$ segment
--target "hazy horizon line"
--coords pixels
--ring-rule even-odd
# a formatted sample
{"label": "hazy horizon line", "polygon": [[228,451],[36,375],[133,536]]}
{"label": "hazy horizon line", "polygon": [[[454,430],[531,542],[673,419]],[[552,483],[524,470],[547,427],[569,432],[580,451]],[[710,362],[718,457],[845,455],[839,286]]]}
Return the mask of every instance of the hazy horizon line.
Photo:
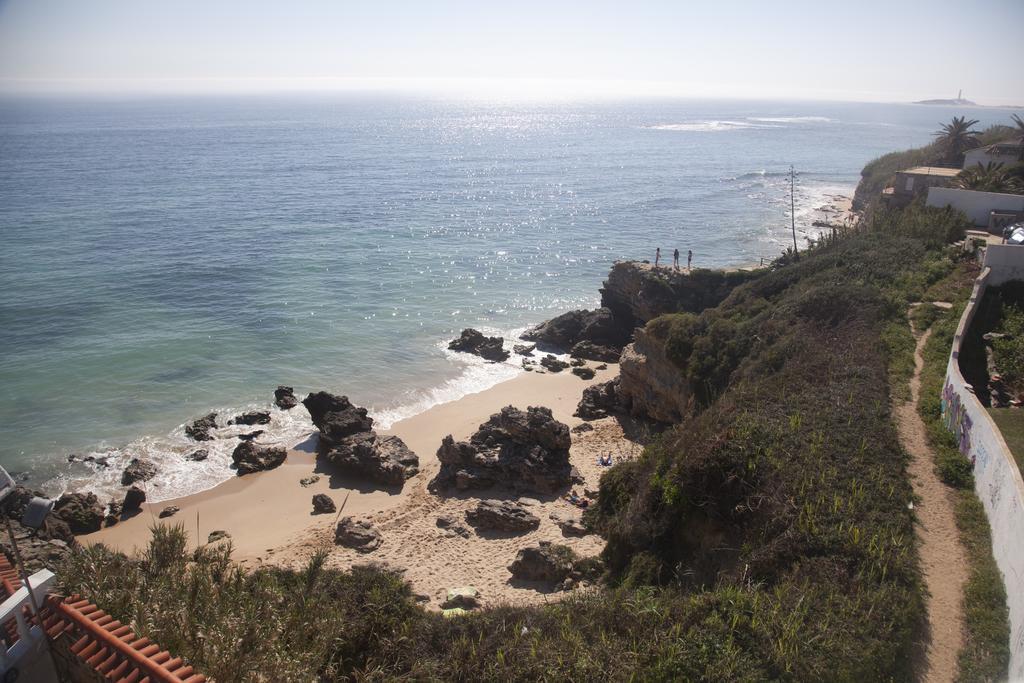
{"label": "hazy horizon line", "polygon": [[[175,77],[157,78],[24,78],[0,77],[0,95],[208,95],[223,94],[350,93],[411,94],[495,99],[552,99],[556,100],[642,98],[752,100],[771,101],[819,101],[890,104],[909,104],[926,99],[947,99],[937,94],[848,91],[839,89],[769,91],[753,86],[725,86],[696,82],[639,81],[581,79],[498,78],[457,78],[335,77],[310,76],[306,77],[216,77],[194,78]],[[985,96],[974,99],[981,107],[1017,109],[1024,108],[1019,99]]]}

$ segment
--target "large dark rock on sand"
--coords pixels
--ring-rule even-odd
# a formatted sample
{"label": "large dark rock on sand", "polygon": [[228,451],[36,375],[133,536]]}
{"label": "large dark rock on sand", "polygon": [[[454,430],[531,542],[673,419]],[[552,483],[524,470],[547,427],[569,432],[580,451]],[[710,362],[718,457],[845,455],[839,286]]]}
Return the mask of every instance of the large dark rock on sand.
{"label": "large dark rock on sand", "polygon": [[508,567],[514,578],[522,580],[552,583],[558,583],[564,580],[573,570],[574,553],[566,546],[554,544],[547,541],[541,541],[537,547],[529,547],[521,549],[514,560]]}
{"label": "large dark rock on sand", "polygon": [[573,348],[578,343],[585,340],[598,345],[621,348],[628,340],[632,328],[624,329],[617,322],[608,308],[600,308],[595,310],[577,310],[568,312],[551,319],[529,330],[521,336],[524,340],[538,342],[566,350]]}
{"label": "large dark rock on sand", "polygon": [[566,510],[557,509],[548,516],[560,529],[565,537],[581,537],[586,535],[590,532],[583,524],[579,515],[574,512],[570,512]]}
{"label": "large dark rock on sand", "polygon": [[380,533],[366,521],[355,521],[350,517],[345,517],[338,523],[335,533],[335,540],[336,544],[351,548],[361,553],[371,552],[379,548],[382,542]]}
{"label": "large dark rock on sand", "polygon": [[121,506],[121,513],[127,515],[141,511],[141,505],[146,499],[146,495],[143,490],[135,486],[131,486],[126,493]]}
{"label": "large dark rock on sand", "polygon": [[250,411],[237,416],[227,422],[230,425],[242,425],[246,426],[259,425],[264,425],[269,424],[271,420],[271,416],[269,411]]}
{"label": "large dark rock on sand", "polygon": [[344,471],[367,477],[375,481],[388,485],[401,486],[404,481],[418,473],[419,459],[398,436],[380,436],[374,431],[358,433],[335,442],[329,442],[325,448],[325,442],[321,441],[320,453],[322,457]]}
{"label": "large dark rock on sand", "polygon": [[584,389],[582,396],[574,415],[585,420],[595,420],[604,418],[621,411],[618,394],[619,384],[619,377],[606,382],[595,384]]}
{"label": "large dark rock on sand", "polygon": [[468,522],[478,529],[517,532],[524,532],[537,529],[540,522],[539,518],[531,513],[523,506],[512,501],[492,500],[481,500],[476,508],[466,512],[466,518]]}
{"label": "large dark rock on sand", "polygon": [[208,432],[217,427],[216,422],[217,413],[213,412],[203,417],[196,419],[192,424],[185,426],[185,432],[187,436],[196,441],[206,441],[215,439]]}
{"label": "large dark rock on sand", "polygon": [[577,376],[584,380],[589,380],[595,378],[595,370],[590,367],[573,367],[571,373]]}
{"label": "large dark rock on sand", "polygon": [[238,444],[232,454],[232,459],[236,467],[239,476],[259,471],[273,469],[279,466],[285,461],[287,453],[284,447],[259,446],[251,441],[244,441]]}
{"label": "large dark rock on sand", "polygon": [[558,373],[565,369],[571,367],[569,363],[561,360],[553,355],[549,354],[540,359],[540,365],[553,373]]}
{"label": "large dark rock on sand", "polygon": [[455,442],[451,435],[445,437],[437,453],[442,467],[430,486],[433,491],[453,486],[460,489],[487,488],[499,483],[512,489],[550,493],[557,492],[570,484],[572,469],[569,462],[570,435],[568,426],[554,419],[550,409],[542,407],[531,407],[525,412],[509,405],[490,417],[467,442]]}
{"label": "large dark rock on sand", "polygon": [[339,396],[324,392],[316,392],[308,395],[302,402],[309,412],[314,425],[320,430],[321,443],[325,439],[333,443],[357,433],[371,431],[373,423],[372,418],[368,417],[366,409],[354,406],[346,396]]}
{"label": "large dark rock on sand", "polygon": [[86,493],[67,493],[61,496],[54,505],[53,514],[66,523],[73,534],[88,534],[99,530],[102,526],[105,514],[103,507],[94,493],[88,492]]}
{"label": "large dark rock on sand", "polygon": [[336,512],[336,507],[334,502],[328,495],[321,493],[313,495],[312,500],[313,514],[326,514]]}
{"label": "large dark rock on sand", "polygon": [[503,337],[488,337],[474,329],[468,328],[463,330],[460,337],[450,342],[448,348],[451,350],[470,353],[492,361],[505,361],[511,356],[503,347]]}
{"label": "large dark rock on sand", "polygon": [[621,351],[621,347],[616,347],[600,345],[588,340],[584,340],[575,344],[570,351],[570,355],[574,358],[589,360],[606,363],[610,362],[614,363],[618,362]]}
{"label": "large dark rock on sand", "polygon": [[372,428],[373,420],[369,418],[365,409],[352,405],[347,397],[320,392],[308,396],[303,402],[309,411],[314,423],[320,430],[318,450],[320,456],[340,469],[389,485],[400,485],[418,472],[419,459],[400,438],[392,436],[384,437],[378,435]]}
{"label": "large dark rock on sand", "polygon": [[157,474],[158,470],[155,464],[145,459],[133,458],[124,470],[122,474],[121,481],[121,486],[128,486],[140,481],[147,481],[153,478]]}
{"label": "large dark rock on sand", "polygon": [[283,385],[279,385],[274,393],[274,402],[276,406],[283,410],[290,410],[298,405],[298,399],[295,397],[293,388]]}

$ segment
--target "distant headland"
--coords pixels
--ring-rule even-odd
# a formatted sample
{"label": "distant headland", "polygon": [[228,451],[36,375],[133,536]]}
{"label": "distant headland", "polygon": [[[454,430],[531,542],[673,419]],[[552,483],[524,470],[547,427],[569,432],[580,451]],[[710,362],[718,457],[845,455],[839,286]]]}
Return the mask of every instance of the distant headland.
{"label": "distant headland", "polygon": [[979,106],[978,104],[970,100],[964,99],[962,96],[962,90],[960,90],[956,98],[950,99],[931,99],[912,102],[915,104],[932,105],[975,106]]}

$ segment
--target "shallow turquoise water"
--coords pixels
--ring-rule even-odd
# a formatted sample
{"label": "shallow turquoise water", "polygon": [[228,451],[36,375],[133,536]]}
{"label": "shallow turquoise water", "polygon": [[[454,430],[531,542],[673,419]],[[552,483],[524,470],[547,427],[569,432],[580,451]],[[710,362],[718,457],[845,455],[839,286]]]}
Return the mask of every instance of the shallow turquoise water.
{"label": "shallow turquoise water", "polygon": [[[922,144],[952,110],[904,105],[666,101],[510,105],[371,96],[341,95],[128,100],[0,99],[0,379],[1,463],[16,472],[57,488],[86,476],[112,487],[115,471],[67,470],[68,453],[110,452],[116,462],[140,454],[164,463],[155,498],[203,488],[229,475],[226,449],[201,466],[183,463],[182,423],[213,408],[226,413],[269,403],[276,384],[341,392],[372,409],[385,422],[515,375],[517,369],[469,362],[444,352],[442,343],[467,325],[507,333],[570,308],[595,305],[601,281],[615,258],[653,258],[654,247],[694,249],[694,266],[725,266],[775,256],[789,239],[783,176],[790,162],[803,172],[797,214],[806,230],[808,211],[836,192],[850,192],[865,161],[889,150]],[[310,428],[300,412],[276,419],[268,439],[294,443]],[[974,111],[984,123],[1009,118],[998,110]]]}

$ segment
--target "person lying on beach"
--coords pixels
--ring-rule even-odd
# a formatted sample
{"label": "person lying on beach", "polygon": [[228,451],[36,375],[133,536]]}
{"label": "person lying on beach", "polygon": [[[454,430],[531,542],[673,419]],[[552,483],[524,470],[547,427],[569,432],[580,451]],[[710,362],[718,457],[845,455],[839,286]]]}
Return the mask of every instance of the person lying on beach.
{"label": "person lying on beach", "polygon": [[589,501],[579,495],[574,488],[570,493],[565,495],[564,499],[571,504],[577,507],[584,508],[588,507]]}
{"label": "person lying on beach", "polygon": [[612,465],[612,456],[610,452],[606,454],[599,457],[599,465],[603,467],[608,467]]}

